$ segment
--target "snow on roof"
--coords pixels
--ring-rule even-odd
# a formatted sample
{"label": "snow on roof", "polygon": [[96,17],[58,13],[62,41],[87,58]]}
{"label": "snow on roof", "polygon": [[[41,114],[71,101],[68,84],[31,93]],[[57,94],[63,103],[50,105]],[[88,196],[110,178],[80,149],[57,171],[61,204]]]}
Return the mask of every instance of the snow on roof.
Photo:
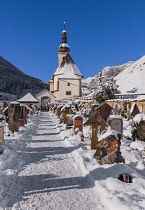
{"label": "snow on roof", "polygon": [[129,112],[129,115],[131,115],[134,109],[135,105],[138,105],[135,103],[133,103]]}
{"label": "snow on roof", "polygon": [[25,106],[28,110],[32,111],[34,110],[27,105],[22,105]]}
{"label": "snow on roof", "polygon": [[63,74],[67,72],[69,73],[73,73],[73,74],[82,76],[82,75],[77,66],[75,65],[77,64],[71,63],[67,63],[69,64],[65,63],[64,66],[60,67],[62,66],[60,66],[57,68],[55,73],[54,74],[54,75]]}
{"label": "snow on roof", "polygon": [[107,120],[108,121],[112,120],[113,119],[122,119],[124,118],[120,115],[110,115]]}
{"label": "snow on roof", "polygon": [[74,114],[68,114],[65,116],[72,118],[73,118]]}
{"label": "snow on roof", "polygon": [[75,105],[73,102],[74,101],[71,101],[69,102],[62,107],[61,110],[62,111],[67,107],[69,107],[75,114],[76,110]]}
{"label": "snow on roof", "polygon": [[65,33],[63,32],[67,33],[66,30],[63,30],[62,33]]}
{"label": "snow on roof", "polygon": [[45,92],[47,92],[52,95],[52,96],[56,98],[51,92],[46,89],[44,89],[44,90],[37,94],[35,97],[37,97]]}
{"label": "snow on roof", "polygon": [[[145,56],[144,56],[138,60],[128,67],[125,70],[120,73],[115,77],[117,85],[119,85],[118,90],[122,91],[121,92],[121,94],[126,94],[133,93],[137,94],[145,93],[145,87],[144,83],[145,73]],[[145,96],[139,96],[140,99],[145,99]]]}
{"label": "snow on roof", "polygon": [[145,113],[139,113],[141,114],[137,114],[133,119],[133,122],[136,123],[138,123],[138,125],[141,121],[145,120]]}
{"label": "snow on roof", "polygon": [[71,72],[67,72],[65,73],[61,76],[57,79],[80,79],[80,78]]}
{"label": "snow on roof", "polygon": [[61,43],[59,47],[60,48],[61,47],[65,47],[70,48],[68,44],[66,43]]}
{"label": "snow on roof", "polygon": [[80,115],[74,115],[73,119],[77,118],[78,117],[84,118]]}
{"label": "snow on roof", "polygon": [[32,93],[27,93],[25,96],[18,100],[18,102],[30,102],[33,103],[31,102],[36,103],[39,101],[30,94]]}
{"label": "snow on roof", "polygon": [[11,102],[9,103],[11,104],[21,104],[17,101],[13,101]]}

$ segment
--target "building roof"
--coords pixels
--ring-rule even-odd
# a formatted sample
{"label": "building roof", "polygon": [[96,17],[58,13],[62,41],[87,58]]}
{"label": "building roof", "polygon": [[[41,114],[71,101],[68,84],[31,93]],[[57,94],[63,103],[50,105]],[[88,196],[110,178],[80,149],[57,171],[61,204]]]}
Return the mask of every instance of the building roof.
{"label": "building roof", "polygon": [[[65,73],[61,76],[57,79],[75,79],[79,80],[80,78],[71,72],[67,72]],[[67,64],[66,63],[66,65],[67,65]]]}
{"label": "building roof", "polygon": [[56,98],[51,92],[46,89],[45,89],[39,93],[34,97],[38,98],[37,97],[45,92],[47,92],[51,95]]}
{"label": "building roof", "polygon": [[76,75],[82,76],[82,75],[75,63],[71,57],[69,53],[64,57],[63,58],[61,65],[57,68],[55,73],[53,74],[56,75],[63,74],[68,72],[69,74],[70,72]]}
{"label": "building roof", "polygon": [[34,96],[33,97],[31,93],[28,93],[20,99],[18,100],[17,101],[21,103],[38,103],[38,101]]}

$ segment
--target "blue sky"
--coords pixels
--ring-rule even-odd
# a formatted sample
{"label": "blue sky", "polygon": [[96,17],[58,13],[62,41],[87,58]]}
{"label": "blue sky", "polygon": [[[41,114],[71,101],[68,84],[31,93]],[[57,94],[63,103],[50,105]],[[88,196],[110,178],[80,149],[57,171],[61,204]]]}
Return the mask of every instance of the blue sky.
{"label": "blue sky", "polygon": [[46,82],[50,80],[58,64],[57,56],[58,48],[61,42],[61,32],[63,29],[63,22],[66,21],[66,29],[68,33],[68,43],[71,49],[71,55],[84,77],[94,76],[100,70],[104,67],[112,65],[120,65],[130,60],[137,60],[145,54],[145,0],[60,0],[0,0],[0,55],[9,61],[25,73],[29,75],[40,79]]}

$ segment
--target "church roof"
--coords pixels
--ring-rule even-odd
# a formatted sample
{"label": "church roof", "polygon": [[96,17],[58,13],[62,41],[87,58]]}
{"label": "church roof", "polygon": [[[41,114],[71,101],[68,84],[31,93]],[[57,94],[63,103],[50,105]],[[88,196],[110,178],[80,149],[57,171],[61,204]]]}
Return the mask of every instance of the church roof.
{"label": "church roof", "polygon": [[20,99],[18,100],[17,101],[21,103],[37,103],[38,101],[36,98],[31,95],[31,93],[28,93]]}
{"label": "church roof", "polygon": [[82,76],[82,75],[75,63],[72,58],[70,54],[69,53],[64,57],[63,58],[61,65],[57,68],[55,73],[53,74],[56,75],[63,74],[68,72],[69,74],[70,72],[76,75]]}
{"label": "church roof", "polygon": [[[71,72],[67,72],[65,73],[61,76],[57,79],[78,79],[79,81],[80,78]],[[66,65],[67,65],[67,64],[66,63]]]}

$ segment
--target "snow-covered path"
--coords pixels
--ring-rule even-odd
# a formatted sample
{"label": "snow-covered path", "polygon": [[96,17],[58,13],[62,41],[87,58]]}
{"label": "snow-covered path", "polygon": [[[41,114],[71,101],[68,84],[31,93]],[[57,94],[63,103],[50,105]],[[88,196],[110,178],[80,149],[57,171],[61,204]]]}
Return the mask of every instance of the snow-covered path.
{"label": "snow-covered path", "polygon": [[96,193],[94,189],[91,181],[88,176],[84,177],[81,171],[75,162],[75,160],[71,153],[74,149],[63,147],[63,141],[58,133],[50,114],[43,112],[40,117],[37,131],[32,137],[27,146],[24,152],[28,156],[28,160],[25,166],[22,171],[18,174],[17,187],[17,198],[15,192],[15,195],[10,197],[9,204],[6,209],[38,209],[47,210],[51,209],[60,210],[98,210],[105,209]]}

